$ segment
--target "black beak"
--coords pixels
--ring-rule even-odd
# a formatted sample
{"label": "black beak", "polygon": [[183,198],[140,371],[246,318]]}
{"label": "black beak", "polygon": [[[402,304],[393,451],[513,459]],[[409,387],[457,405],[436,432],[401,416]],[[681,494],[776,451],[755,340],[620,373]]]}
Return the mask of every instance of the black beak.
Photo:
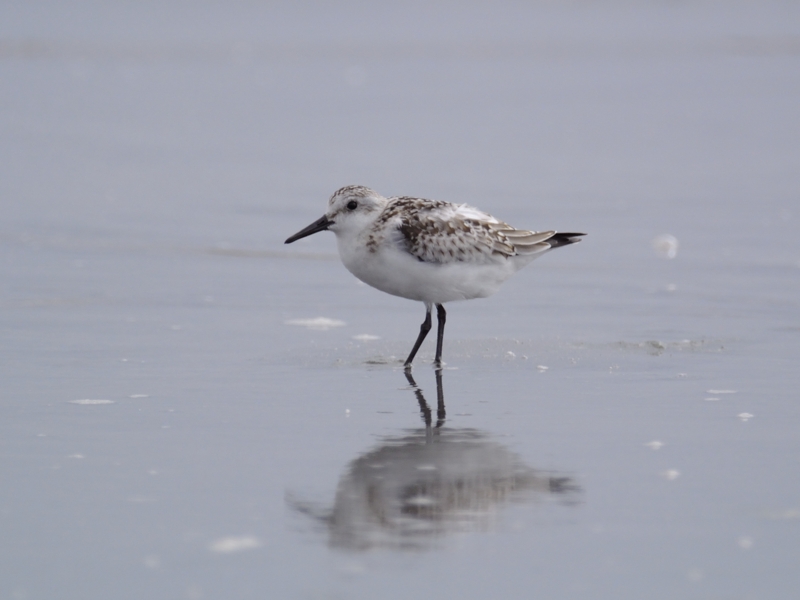
{"label": "black beak", "polygon": [[319,219],[295,234],[285,240],[285,244],[289,244],[300,239],[321,231],[327,230],[330,225],[334,222],[330,220],[325,216],[324,216]]}

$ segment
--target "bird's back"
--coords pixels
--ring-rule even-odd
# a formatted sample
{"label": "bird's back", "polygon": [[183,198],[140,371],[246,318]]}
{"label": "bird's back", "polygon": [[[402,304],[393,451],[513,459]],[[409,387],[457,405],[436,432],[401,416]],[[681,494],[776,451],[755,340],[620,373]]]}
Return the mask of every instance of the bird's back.
{"label": "bird's back", "polygon": [[442,265],[451,263],[498,264],[510,260],[527,264],[528,260],[513,260],[517,257],[533,257],[553,247],[546,242],[557,233],[553,231],[535,232],[517,229],[473,207],[464,204],[458,205],[446,202],[407,197],[391,198],[373,226],[368,237],[368,244],[388,243],[397,245],[418,261]]}

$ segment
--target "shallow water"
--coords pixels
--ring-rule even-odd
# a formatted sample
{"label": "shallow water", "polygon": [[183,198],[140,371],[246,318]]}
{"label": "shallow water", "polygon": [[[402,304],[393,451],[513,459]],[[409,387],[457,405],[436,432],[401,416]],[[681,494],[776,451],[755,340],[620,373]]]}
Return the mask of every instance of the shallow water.
{"label": "shallow water", "polygon": [[[0,598],[402,598],[438,595],[469,598],[791,598],[800,583],[800,483],[799,478],[800,243],[797,238],[800,156],[798,8],[786,3],[711,5],[446,5],[397,9],[351,3],[338,8],[174,3],[124,5],[24,3],[0,7],[0,203],[0,371],[3,383],[0,433]],[[424,316],[423,306],[360,285],[339,263],[332,235],[319,234],[286,248],[282,240],[321,215],[330,192],[347,183],[365,183],[385,194],[411,194],[474,204],[519,227],[587,231],[586,241],[539,258],[490,299],[450,304],[441,382],[432,368],[433,339],[423,345],[410,383],[400,368]]]}

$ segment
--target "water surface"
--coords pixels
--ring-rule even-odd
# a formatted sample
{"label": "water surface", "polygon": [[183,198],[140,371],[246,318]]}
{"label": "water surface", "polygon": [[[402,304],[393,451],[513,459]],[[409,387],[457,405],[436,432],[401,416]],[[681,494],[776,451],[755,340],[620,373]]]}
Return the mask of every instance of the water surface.
{"label": "water surface", "polygon": [[[350,3],[338,7],[177,2],[123,5],[34,2],[0,7],[0,248],[0,369],[2,384],[0,432],[0,598],[409,598],[791,598],[800,584],[799,375],[800,249],[797,236],[800,159],[798,10],[787,3],[549,5],[445,4],[396,8]],[[424,316],[423,306],[361,286],[338,262],[333,236],[322,233],[285,248],[282,240],[321,215],[331,192],[350,182],[368,185],[387,195],[411,194],[473,204],[518,227],[586,231],[585,242],[548,254],[512,278],[494,298],[449,305],[444,371],[432,370],[433,339],[421,348],[410,383],[401,368]]]}

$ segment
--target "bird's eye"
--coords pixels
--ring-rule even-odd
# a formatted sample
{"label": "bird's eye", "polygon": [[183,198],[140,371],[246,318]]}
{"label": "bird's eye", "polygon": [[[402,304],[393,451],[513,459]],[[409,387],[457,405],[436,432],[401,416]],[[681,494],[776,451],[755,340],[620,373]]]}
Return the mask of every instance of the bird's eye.
{"label": "bird's eye", "polygon": [[356,209],[358,205],[358,203],[354,200],[349,201],[346,206],[351,211]]}

